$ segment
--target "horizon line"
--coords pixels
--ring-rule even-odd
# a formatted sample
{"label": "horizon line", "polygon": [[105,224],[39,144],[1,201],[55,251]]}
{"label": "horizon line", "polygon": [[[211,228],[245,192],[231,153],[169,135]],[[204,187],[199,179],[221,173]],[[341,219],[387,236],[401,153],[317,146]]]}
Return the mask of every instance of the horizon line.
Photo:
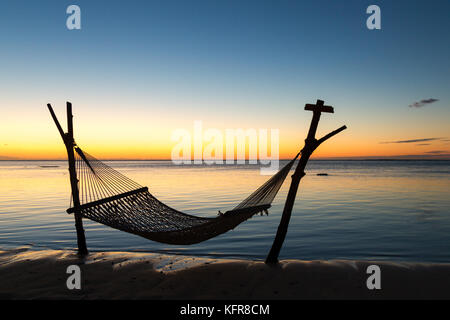
{"label": "horizon line", "polygon": [[[440,157],[438,155],[432,156],[392,156],[394,157],[386,156],[379,156],[357,157],[333,157],[313,158],[309,161],[360,161],[403,160],[409,160],[413,161],[422,160],[434,160],[450,161],[450,155],[445,154]],[[135,159],[132,158],[128,159],[97,159],[103,161],[163,161],[174,162],[170,159]],[[66,159],[0,159],[0,161],[69,161]],[[265,161],[289,161],[293,158],[283,158],[281,159],[265,159]],[[260,161],[260,159],[234,159],[233,162],[241,161],[244,160],[248,164],[247,162],[252,161]],[[213,161],[216,159],[202,159],[202,162],[207,161]],[[191,162],[200,159],[192,159]],[[223,159],[224,165],[227,159]]]}

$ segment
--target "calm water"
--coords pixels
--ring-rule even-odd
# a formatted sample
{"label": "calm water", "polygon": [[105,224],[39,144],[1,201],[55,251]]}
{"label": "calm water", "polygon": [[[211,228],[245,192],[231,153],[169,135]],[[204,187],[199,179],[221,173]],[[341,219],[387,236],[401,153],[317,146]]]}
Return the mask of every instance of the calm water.
{"label": "calm water", "polygon": [[[366,259],[435,262],[450,262],[450,161],[310,161],[307,172],[301,184],[287,238],[280,258],[319,259]],[[29,245],[36,249],[50,248],[57,249],[75,248],[76,243],[73,216],[64,213],[69,205],[70,193],[66,162],[12,161],[0,161],[0,247],[5,248]],[[118,161],[107,163],[143,185],[147,185],[152,193],[162,201],[173,207],[188,213],[204,216],[215,216],[218,210],[224,211],[232,208],[268,178],[259,174],[259,166],[173,166],[171,162],[153,161]],[[141,251],[259,259],[263,259],[270,248],[280,217],[290,180],[289,176],[276,199],[268,217],[257,216],[242,224],[232,231],[200,244],[189,246],[174,246],[157,243],[85,220],[86,237],[91,251],[111,250]],[[316,176],[324,171],[330,176]]]}

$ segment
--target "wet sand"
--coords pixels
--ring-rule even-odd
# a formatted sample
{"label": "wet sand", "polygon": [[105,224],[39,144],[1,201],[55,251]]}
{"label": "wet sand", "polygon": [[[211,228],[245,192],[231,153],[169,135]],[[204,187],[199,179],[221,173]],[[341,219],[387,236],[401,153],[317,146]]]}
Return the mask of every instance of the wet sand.
{"label": "wet sand", "polygon": [[[145,253],[123,252],[96,252],[83,259],[79,258],[74,251],[50,250],[33,251],[27,248],[0,251],[0,299],[254,299],[450,299],[450,264],[395,263],[391,262],[347,261],[320,261],[282,260],[278,266],[268,266],[260,261],[213,259]],[[366,281],[369,276],[366,272],[368,265],[377,264],[381,270],[381,290],[367,290]],[[70,275],[66,273],[67,266],[76,264],[81,268],[81,290],[67,290],[66,281]]]}

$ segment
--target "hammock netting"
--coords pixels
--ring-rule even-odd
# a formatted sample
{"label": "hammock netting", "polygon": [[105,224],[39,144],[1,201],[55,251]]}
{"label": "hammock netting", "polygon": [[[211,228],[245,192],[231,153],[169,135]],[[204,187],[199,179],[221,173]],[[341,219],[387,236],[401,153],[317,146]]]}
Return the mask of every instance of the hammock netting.
{"label": "hammock netting", "polygon": [[97,159],[75,146],[75,164],[78,180],[80,207],[67,209],[69,213],[76,212],[89,219],[120,230],[144,237],[151,240],[164,243],[182,245],[198,243],[214,237],[230,230],[258,213],[267,212],[286,177],[300,153],[247,198],[234,208],[214,218],[199,217],[183,213],[166,205],[157,199],[144,187]]}

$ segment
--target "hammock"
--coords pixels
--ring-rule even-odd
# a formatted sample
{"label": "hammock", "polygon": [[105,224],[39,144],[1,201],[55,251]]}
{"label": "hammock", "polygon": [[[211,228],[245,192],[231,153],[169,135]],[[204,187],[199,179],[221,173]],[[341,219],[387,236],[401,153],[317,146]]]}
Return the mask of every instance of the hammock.
{"label": "hammock", "polygon": [[170,244],[185,245],[198,243],[227,232],[258,213],[266,213],[279,190],[292,166],[300,153],[259,188],[234,208],[214,218],[199,217],[183,213],[168,206],[157,199],[149,192],[147,187],[142,186],[75,146],[75,164],[78,180],[80,206],[76,208],[68,208],[67,213],[76,212],[89,219],[122,231],[128,232],[158,242]]}

